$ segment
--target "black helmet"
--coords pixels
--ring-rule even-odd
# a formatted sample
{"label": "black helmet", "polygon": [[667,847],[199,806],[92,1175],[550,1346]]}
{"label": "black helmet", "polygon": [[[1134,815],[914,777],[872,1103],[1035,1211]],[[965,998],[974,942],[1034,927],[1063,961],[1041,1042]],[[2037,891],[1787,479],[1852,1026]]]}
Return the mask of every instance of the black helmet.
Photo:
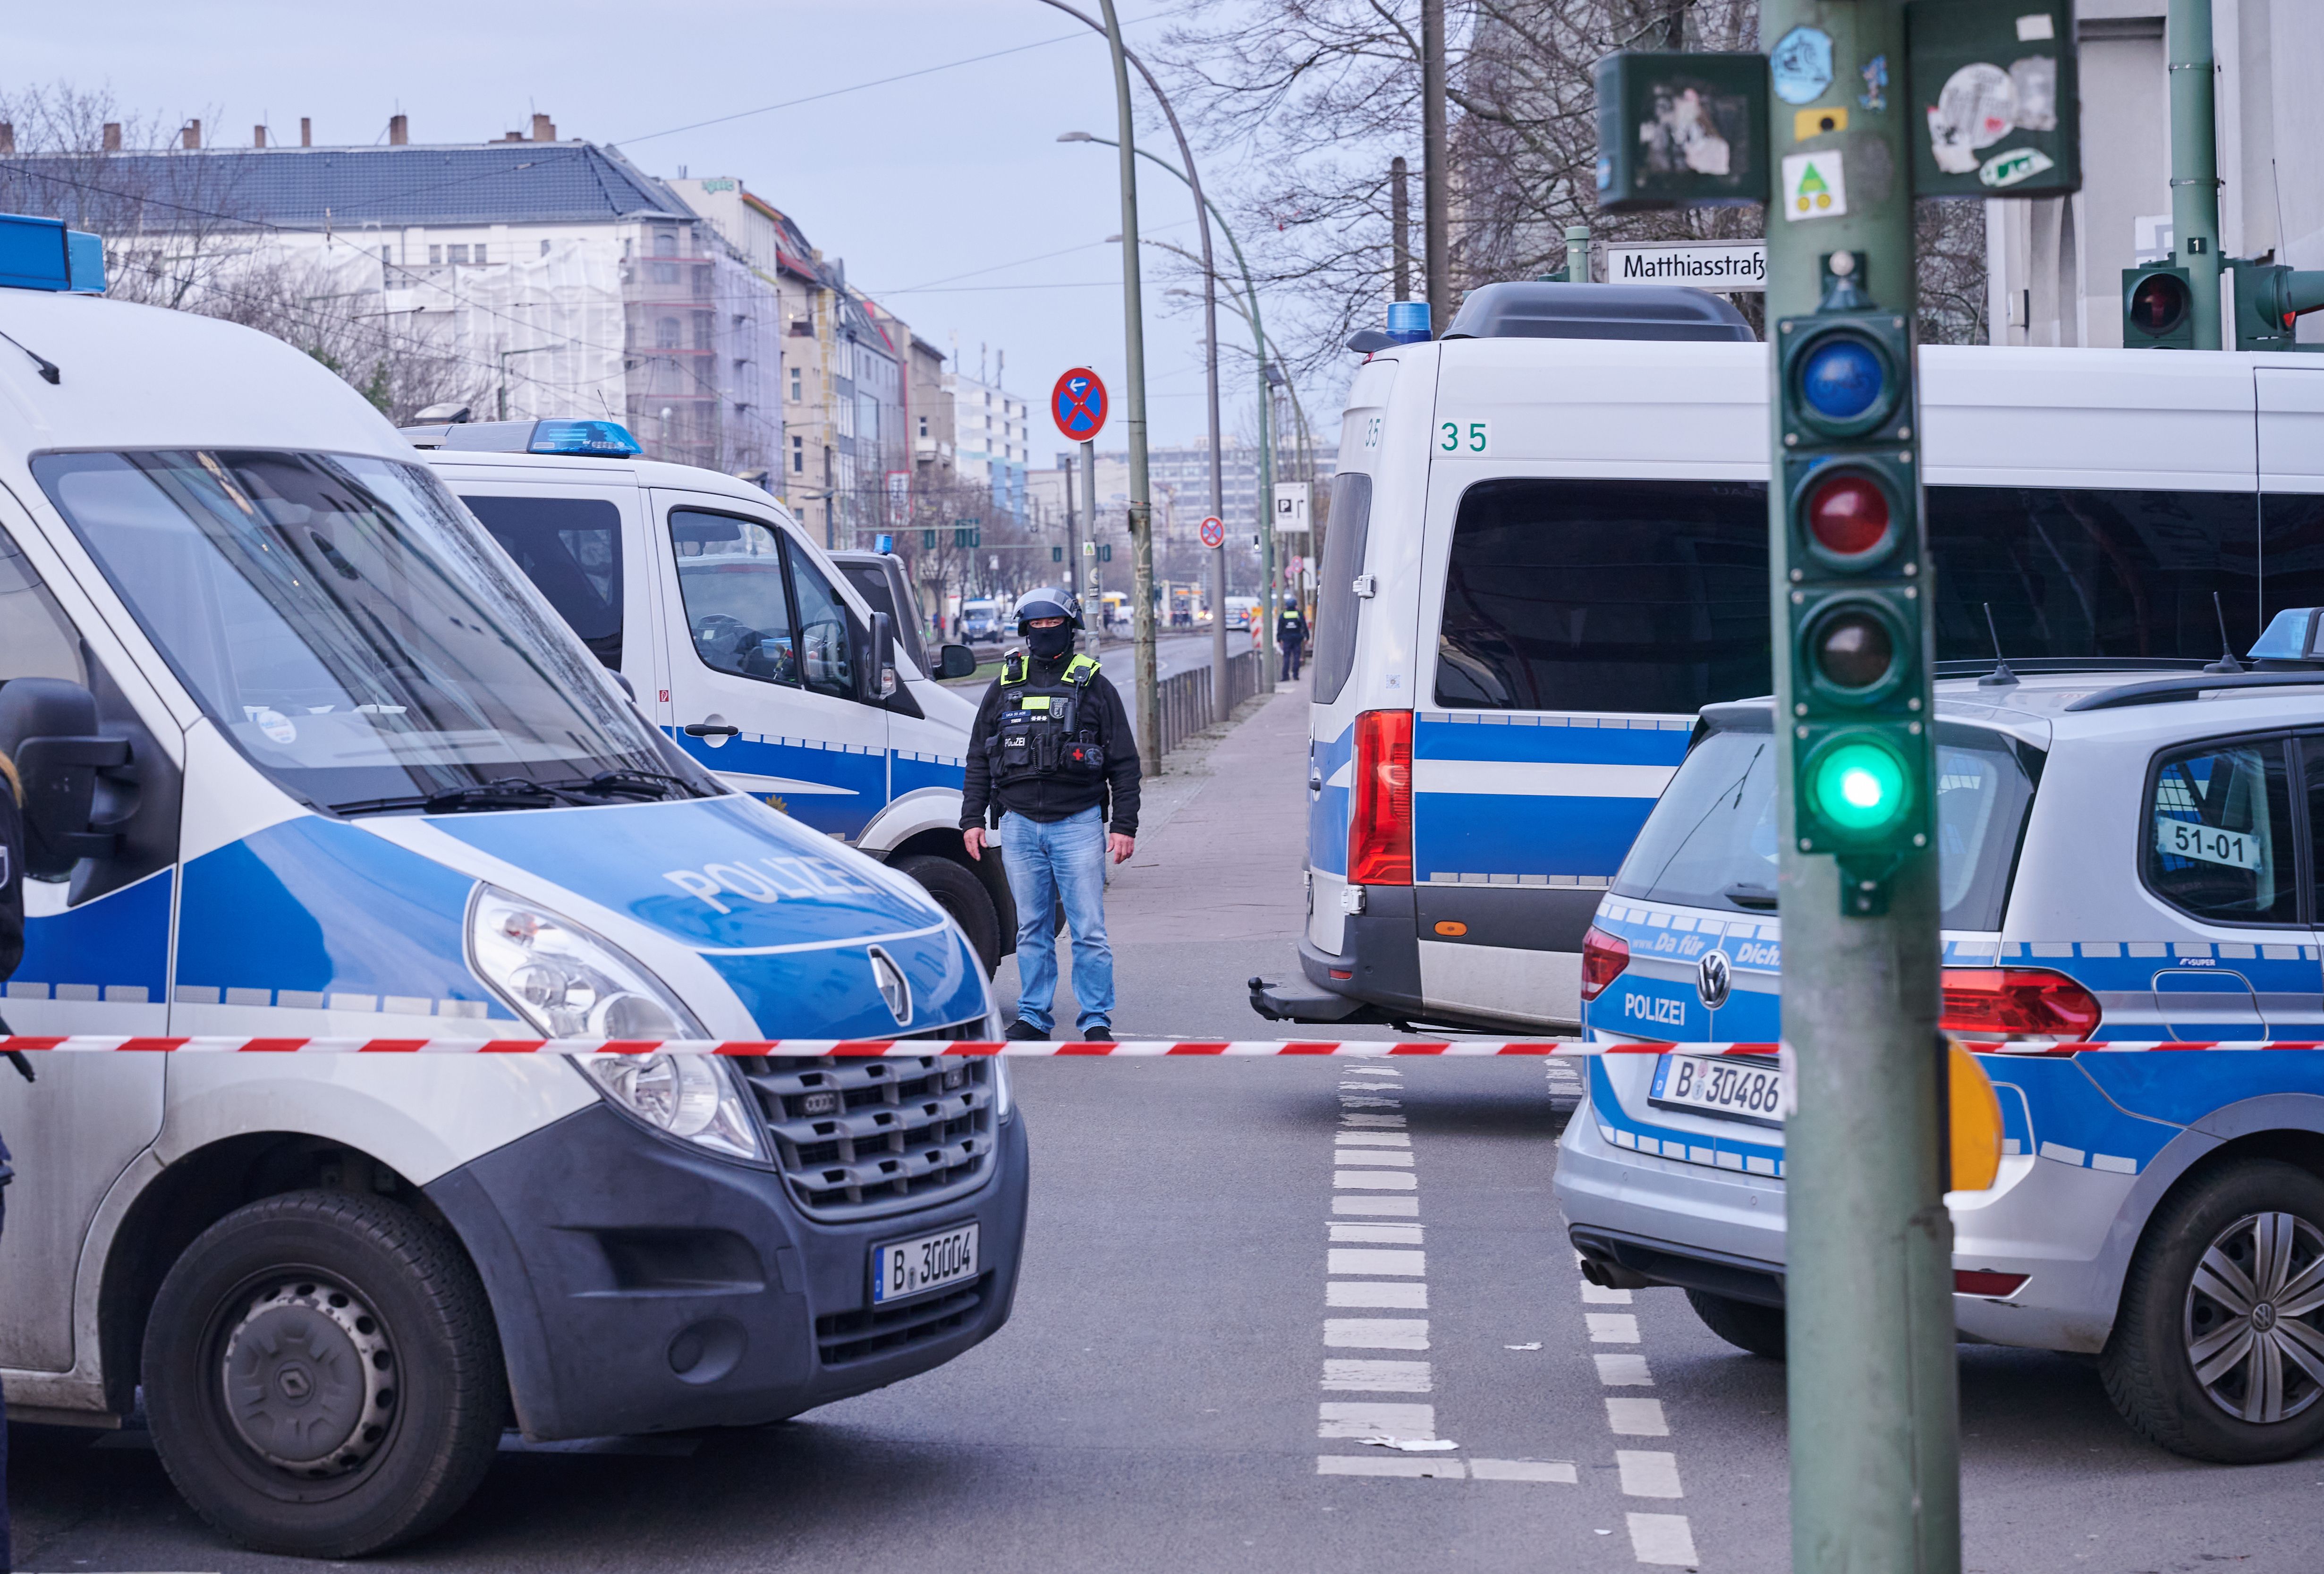
{"label": "black helmet", "polygon": [[1074,629],[1084,628],[1080,603],[1069,589],[1057,586],[1041,586],[1029,591],[1021,597],[1012,615],[1017,632],[1021,635],[1028,633],[1030,621],[1038,618],[1062,617],[1067,620]]}

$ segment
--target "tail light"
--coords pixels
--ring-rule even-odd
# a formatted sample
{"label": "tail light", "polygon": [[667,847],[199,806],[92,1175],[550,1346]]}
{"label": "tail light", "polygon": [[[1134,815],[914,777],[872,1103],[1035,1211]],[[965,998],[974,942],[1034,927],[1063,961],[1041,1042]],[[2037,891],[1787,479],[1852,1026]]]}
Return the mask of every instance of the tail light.
{"label": "tail light", "polygon": [[1957,1270],[1954,1274],[1954,1289],[1956,1293],[2001,1299],[2015,1293],[2031,1275],[1987,1270]]}
{"label": "tail light", "polygon": [[1407,886],[1413,882],[1412,741],[1413,713],[1406,710],[1364,712],[1357,716],[1353,803],[1350,835],[1349,881],[1356,885]]}
{"label": "tail light", "polygon": [[1592,925],[1585,934],[1582,949],[1581,998],[1584,1003],[1592,1000],[1626,969],[1629,959],[1629,951],[1626,941]]}
{"label": "tail light", "polygon": [[2102,1015],[2098,1003],[2086,989],[2068,977],[2044,969],[1943,969],[1941,1027],[1963,1037],[1989,1040],[2032,1039],[2085,1040],[2097,1030]]}

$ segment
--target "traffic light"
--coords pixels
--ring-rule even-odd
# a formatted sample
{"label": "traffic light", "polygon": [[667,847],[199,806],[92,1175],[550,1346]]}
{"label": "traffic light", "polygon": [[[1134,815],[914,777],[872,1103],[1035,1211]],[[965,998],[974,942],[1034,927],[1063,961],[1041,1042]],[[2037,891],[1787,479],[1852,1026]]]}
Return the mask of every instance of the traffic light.
{"label": "traffic light", "polygon": [[2295,346],[2297,317],[2324,308],[2324,272],[2299,271],[2287,266],[2231,258],[2224,260],[2234,276],[2236,309],[2232,344],[2236,349],[2290,351]]}
{"label": "traffic light", "polygon": [[922,545],[923,550],[932,552],[937,549],[938,531],[935,529],[924,529],[921,532]]}
{"label": "traffic light", "polygon": [[977,525],[964,522],[956,525],[954,530],[954,544],[955,548],[967,548],[981,546],[981,528]]}
{"label": "traffic light", "polygon": [[1062,546],[1052,545],[1051,549],[1051,562],[1056,563],[1061,563],[1064,559],[1065,553]]}
{"label": "traffic light", "polygon": [[1111,543],[1100,544],[1098,550],[1098,559],[1102,562],[1111,562],[1113,555],[1113,548]]}
{"label": "traffic light", "polygon": [[1838,857],[1843,915],[1885,913],[1890,879],[1905,859],[1932,848],[1933,805],[1926,723],[1929,709],[1926,622],[1911,333],[1904,316],[1874,308],[1854,282],[1863,264],[1850,253],[1827,258],[1825,307],[1777,323],[1785,549],[1794,833],[1801,851]]}
{"label": "traffic light", "polygon": [[2123,333],[2126,348],[2192,349],[2193,345],[2192,278],[2187,270],[2164,263],[2126,268],[2122,273],[2124,307]]}

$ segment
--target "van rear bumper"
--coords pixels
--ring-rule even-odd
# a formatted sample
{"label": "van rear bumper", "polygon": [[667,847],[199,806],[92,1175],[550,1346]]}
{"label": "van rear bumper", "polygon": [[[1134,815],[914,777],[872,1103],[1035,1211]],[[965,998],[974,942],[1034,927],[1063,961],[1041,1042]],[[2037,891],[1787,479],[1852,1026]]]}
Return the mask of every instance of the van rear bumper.
{"label": "van rear bumper", "polygon": [[[987,1338],[1005,1322],[1014,1296],[1026,1213],[1027,1141],[1021,1111],[1002,1121],[991,1179],[965,1199],[869,1221],[831,1225],[805,1218],[773,1171],[724,1161],[656,1135],[603,1105],[582,1110],[450,1172],[425,1188],[476,1263],[495,1313],[519,1427],[541,1441],[770,1422],[935,1367]],[[973,1222],[980,1224],[978,1279],[872,1313],[868,1297],[873,1246]]]}

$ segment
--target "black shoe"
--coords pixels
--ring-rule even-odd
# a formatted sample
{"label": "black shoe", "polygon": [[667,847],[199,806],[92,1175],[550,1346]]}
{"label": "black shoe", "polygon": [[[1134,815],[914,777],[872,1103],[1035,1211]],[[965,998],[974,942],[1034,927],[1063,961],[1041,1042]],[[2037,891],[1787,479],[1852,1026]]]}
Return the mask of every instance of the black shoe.
{"label": "black shoe", "polygon": [[1019,1017],[1012,1022],[1005,1032],[1004,1038],[1010,1041],[1026,1041],[1047,1042],[1049,1037],[1049,1033]]}
{"label": "black shoe", "polygon": [[1110,1043],[1115,1042],[1114,1036],[1108,1026],[1101,1025],[1083,1031],[1080,1042]]}

